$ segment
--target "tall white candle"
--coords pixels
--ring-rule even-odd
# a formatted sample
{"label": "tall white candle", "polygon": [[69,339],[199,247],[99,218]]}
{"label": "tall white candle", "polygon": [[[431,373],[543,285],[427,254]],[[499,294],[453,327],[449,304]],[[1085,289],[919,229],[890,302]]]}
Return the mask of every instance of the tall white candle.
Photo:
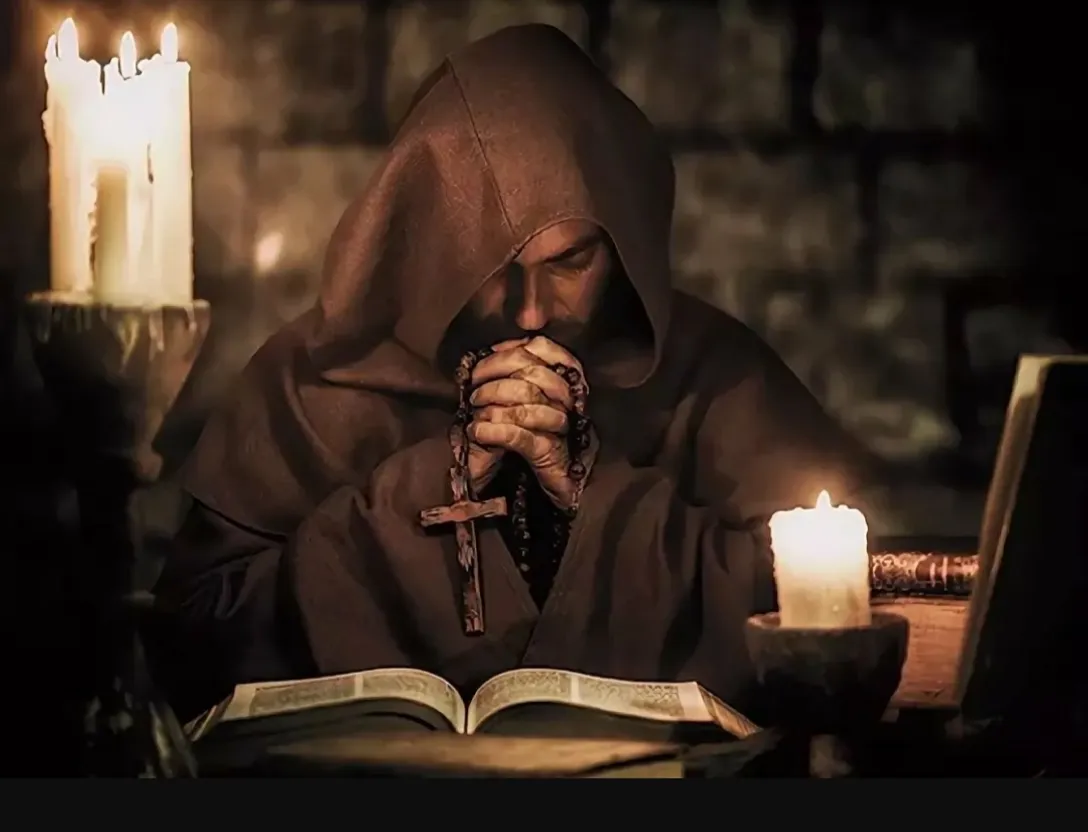
{"label": "tall white candle", "polygon": [[100,161],[97,172],[96,189],[94,263],[94,283],[97,297],[107,301],[132,301],[139,292],[138,275],[130,262],[130,212],[131,172],[123,160]]}
{"label": "tall white candle", "polygon": [[844,506],[832,506],[828,492],[822,491],[814,509],[799,508],[775,513],[769,521],[773,556],[781,627],[825,629],[866,626],[871,623],[868,529],[864,515],[860,511]]}
{"label": "tall white candle", "polygon": [[101,70],[96,62],[83,60],[79,54],[78,30],[70,17],[49,40],[45,56],[45,72],[47,84],[47,105],[42,119],[49,151],[50,250],[51,257],[50,282],[52,290],[60,292],[88,292],[91,288],[90,240],[91,228],[90,215],[93,203],[93,174],[86,141],[89,122],[95,117],[95,105],[100,94]]}
{"label": "tall white candle", "polygon": [[149,103],[148,89],[136,75],[136,43],[131,33],[126,32],[121,41],[119,57],[111,61],[104,73],[105,85],[94,142],[97,174],[97,185],[94,232],[94,295],[103,302],[132,304],[155,302],[158,294],[156,276],[147,273],[149,261],[144,252],[151,201],[151,188],[148,171]]}
{"label": "tall white candle", "polygon": [[171,23],[162,30],[159,55],[147,62],[144,72],[153,85],[155,101],[159,111],[151,141],[151,171],[153,179],[153,204],[152,211],[154,259],[164,302],[185,304],[192,300],[193,278],[193,243],[190,87],[190,65],[179,59],[178,27]]}

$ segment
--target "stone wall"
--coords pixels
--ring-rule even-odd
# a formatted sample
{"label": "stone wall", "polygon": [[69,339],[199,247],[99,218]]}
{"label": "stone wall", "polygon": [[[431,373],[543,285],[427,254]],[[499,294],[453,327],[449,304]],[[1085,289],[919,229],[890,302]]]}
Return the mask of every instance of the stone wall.
{"label": "stone wall", "polygon": [[[979,33],[951,15],[925,22],[893,10],[862,14],[858,4],[745,0],[655,3],[644,0],[580,3],[545,0],[439,0],[391,3],[179,0],[168,15],[157,3],[112,4],[109,14],[86,3],[77,18],[91,49],[103,56],[126,26],[148,45],[166,18],[178,23],[193,85],[197,293],[216,304],[214,335],[182,408],[194,426],[263,337],[311,303],[325,243],[345,203],[363,186],[416,83],[449,51],[503,25],[531,20],[552,23],[578,39],[661,128],[675,150],[678,180],[674,259],[681,284],[740,316],[765,336],[832,412],[888,459],[917,461],[957,445],[960,439],[949,396],[949,329],[982,327],[983,336],[966,335],[1005,361],[1020,348],[1045,348],[1052,342],[1047,323],[999,311],[988,326],[948,318],[949,287],[1002,282],[1019,258],[1001,178],[993,176],[989,133],[992,105]],[[4,205],[18,207],[4,217],[0,269],[16,274],[21,289],[45,283],[45,155],[40,133],[42,45],[62,14],[47,0],[23,0],[4,103],[18,128],[3,135],[4,161],[12,166]]]}

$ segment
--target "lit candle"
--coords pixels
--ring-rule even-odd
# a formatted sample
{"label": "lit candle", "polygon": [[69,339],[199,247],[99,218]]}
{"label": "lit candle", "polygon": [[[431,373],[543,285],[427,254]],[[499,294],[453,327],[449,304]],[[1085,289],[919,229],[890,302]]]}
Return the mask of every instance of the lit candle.
{"label": "lit candle", "polygon": [[51,287],[56,291],[92,292],[100,301],[138,304],[189,303],[192,299],[192,182],[189,65],[178,60],[178,29],[171,23],[162,30],[161,53],[138,63],[135,39],[130,32],[122,37],[119,55],[105,67],[79,57],[78,34],[71,18],[49,40],[46,52],[47,103],[42,123],[50,149]]}
{"label": "lit candle", "polygon": [[104,73],[105,87],[95,132],[96,185],[93,240],[94,294],[100,301],[118,303],[146,303],[155,300],[157,285],[155,275],[146,273],[151,263],[145,255],[151,199],[148,160],[150,89],[136,73],[136,44],[131,31],[122,36],[118,58],[111,60]]}
{"label": "lit candle", "polygon": [[172,23],[163,28],[159,55],[148,61],[143,73],[154,82],[154,97],[159,110],[151,140],[151,169],[153,181],[152,235],[155,267],[164,302],[185,304],[192,300],[193,274],[191,126],[190,105],[190,65],[178,60],[179,42],[177,27]]}
{"label": "lit candle", "polygon": [[866,626],[871,622],[868,544],[868,526],[861,511],[844,506],[832,506],[828,492],[822,491],[814,509],[799,508],[775,513],[769,521],[781,627],[822,629]]}
{"label": "lit candle", "polygon": [[95,118],[95,105],[100,94],[101,68],[96,62],[84,60],[79,55],[78,30],[70,17],[49,40],[45,55],[45,73],[47,84],[47,102],[43,118],[43,126],[49,150],[50,250],[50,286],[56,292],[88,292],[91,288],[90,241],[91,237],[90,215],[93,203],[93,173],[87,145],[88,126]]}

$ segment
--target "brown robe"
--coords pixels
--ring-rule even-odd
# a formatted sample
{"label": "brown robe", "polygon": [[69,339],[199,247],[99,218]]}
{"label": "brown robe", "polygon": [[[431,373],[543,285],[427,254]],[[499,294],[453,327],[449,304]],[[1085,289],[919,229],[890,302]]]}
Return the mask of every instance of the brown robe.
{"label": "brown robe", "polygon": [[[773,509],[811,503],[821,487],[844,497],[860,483],[860,453],[769,348],[736,319],[670,288],[669,243],[675,181],[671,160],[646,118],[564,35],[548,26],[508,28],[451,57],[425,82],[372,182],[348,209],[331,239],[318,304],[272,338],[254,355],[225,406],[211,418],[184,472],[183,486],[195,501],[156,590],[176,611],[157,640],[162,677],[184,714],[206,705],[240,682],[408,665],[438,673],[467,691],[497,672],[520,666],[552,666],[632,679],[694,679],[741,706],[752,678],[741,634],[746,617],[774,604],[769,556],[760,532]],[[568,218],[589,219],[608,231],[653,329],[653,349],[604,349],[582,357],[591,386],[591,413],[603,442],[552,591],[542,609],[537,609],[496,528],[479,529],[487,633],[473,638],[462,633],[452,529],[426,534],[417,521],[420,509],[450,502],[448,429],[454,409],[453,386],[435,358],[443,335],[468,298],[542,228]]]}

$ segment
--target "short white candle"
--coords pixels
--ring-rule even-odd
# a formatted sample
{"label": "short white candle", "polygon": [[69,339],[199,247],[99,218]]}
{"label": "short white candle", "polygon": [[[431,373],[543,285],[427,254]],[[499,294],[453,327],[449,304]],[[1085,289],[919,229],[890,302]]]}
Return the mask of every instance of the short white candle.
{"label": "short white candle", "polygon": [[870,596],[870,571],[868,551],[868,528],[863,512],[844,506],[832,506],[828,492],[822,491],[813,509],[799,508],[776,512],[769,521],[781,627],[828,629],[866,626],[871,623]]}

